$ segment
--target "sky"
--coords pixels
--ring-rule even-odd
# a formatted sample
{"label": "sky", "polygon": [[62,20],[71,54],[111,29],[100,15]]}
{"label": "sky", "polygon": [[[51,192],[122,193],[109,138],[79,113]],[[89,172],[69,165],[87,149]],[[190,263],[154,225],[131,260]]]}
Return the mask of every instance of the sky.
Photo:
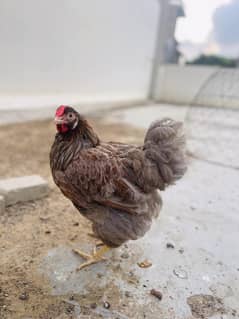
{"label": "sky", "polygon": [[176,33],[176,38],[180,44],[180,49],[188,59],[192,59],[201,53],[212,54],[218,54],[230,57],[239,57],[239,0],[183,0],[186,16],[187,17],[178,19]]}

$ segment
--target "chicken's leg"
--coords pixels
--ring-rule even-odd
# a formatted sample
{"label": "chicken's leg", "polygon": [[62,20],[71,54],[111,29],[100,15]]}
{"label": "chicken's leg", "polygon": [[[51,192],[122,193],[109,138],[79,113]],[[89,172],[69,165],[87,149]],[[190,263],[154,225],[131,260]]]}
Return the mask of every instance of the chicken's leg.
{"label": "chicken's leg", "polygon": [[78,250],[73,250],[75,253],[79,255],[85,259],[86,259],[86,262],[82,263],[77,269],[78,270],[80,270],[90,265],[97,263],[101,261],[106,260],[106,258],[102,256],[110,249],[108,246],[104,245],[98,250],[95,247],[92,255],[87,254]]}

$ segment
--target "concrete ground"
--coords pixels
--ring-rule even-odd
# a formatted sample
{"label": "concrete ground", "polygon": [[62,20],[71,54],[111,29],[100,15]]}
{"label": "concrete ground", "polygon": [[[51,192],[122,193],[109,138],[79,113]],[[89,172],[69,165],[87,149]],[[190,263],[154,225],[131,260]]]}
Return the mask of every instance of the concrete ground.
{"label": "concrete ground", "polygon": [[[188,135],[188,144],[190,156],[188,172],[182,180],[162,193],[164,204],[160,217],[154,224],[150,232],[143,238],[135,242],[130,242],[125,246],[108,254],[108,261],[88,268],[80,272],[75,271],[80,261],[79,257],[73,254],[70,247],[60,246],[48,251],[39,268],[39,272],[46,275],[51,284],[53,295],[84,294],[88,299],[91,291],[101,291],[103,304],[93,305],[90,316],[83,316],[80,305],[77,301],[68,300],[74,307],[74,318],[118,318],[181,319],[204,318],[222,319],[239,318],[239,251],[238,247],[239,231],[239,148],[239,111],[168,105],[149,105],[144,107],[136,107],[111,111],[97,112],[96,116],[103,117],[105,121],[126,123],[130,126],[147,127],[152,120],[166,116],[185,121],[185,125]],[[152,288],[162,292],[162,301],[149,294]],[[145,260],[151,261],[152,266],[148,268],[140,268],[137,263]],[[92,247],[86,246],[81,248],[87,250]]]}

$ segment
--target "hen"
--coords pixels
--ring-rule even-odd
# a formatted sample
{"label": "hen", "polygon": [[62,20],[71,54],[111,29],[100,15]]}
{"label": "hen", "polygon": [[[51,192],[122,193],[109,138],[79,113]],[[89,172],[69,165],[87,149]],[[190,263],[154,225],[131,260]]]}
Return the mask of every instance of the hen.
{"label": "hen", "polygon": [[69,106],[60,106],[56,111],[55,120],[57,132],[50,154],[50,164],[54,181],[66,197],[71,200],[80,213],[92,222],[92,228],[95,236],[103,242],[104,246],[90,255],[79,251],[75,251],[87,260],[79,269],[102,260],[104,252],[109,248],[115,248],[130,240],[135,240],[143,236],[150,228],[153,218],[158,217],[162,204],[158,189],[162,191],[168,186],[174,183],[183,176],[186,170],[185,143],[185,138],[182,127],[182,123],[169,119],[155,121],[147,131],[143,147],[112,142],[106,143],[102,142],[89,124],[79,113]]}

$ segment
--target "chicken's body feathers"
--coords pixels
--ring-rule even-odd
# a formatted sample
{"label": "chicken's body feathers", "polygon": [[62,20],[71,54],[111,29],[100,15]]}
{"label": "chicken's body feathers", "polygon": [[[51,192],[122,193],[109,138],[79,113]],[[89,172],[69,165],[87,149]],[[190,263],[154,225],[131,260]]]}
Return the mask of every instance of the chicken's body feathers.
{"label": "chicken's body feathers", "polygon": [[185,151],[185,140],[180,123],[168,119],[152,123],[146,135],[143,147],[112,142],[103,144],[86,121],[75,131],[68,135],[58,134],[52,147],[50,157],[51,167],[54,180],[65,196],[69,198],[81,213],[93,223],[93,229],[96,235],[108,246],[116,247],[129,240],[134,240],[142,236],[149,230],[153,218],[158,216],[162,203],[158,190],[163,190],[178,179],[182,177],[186,170]]}

